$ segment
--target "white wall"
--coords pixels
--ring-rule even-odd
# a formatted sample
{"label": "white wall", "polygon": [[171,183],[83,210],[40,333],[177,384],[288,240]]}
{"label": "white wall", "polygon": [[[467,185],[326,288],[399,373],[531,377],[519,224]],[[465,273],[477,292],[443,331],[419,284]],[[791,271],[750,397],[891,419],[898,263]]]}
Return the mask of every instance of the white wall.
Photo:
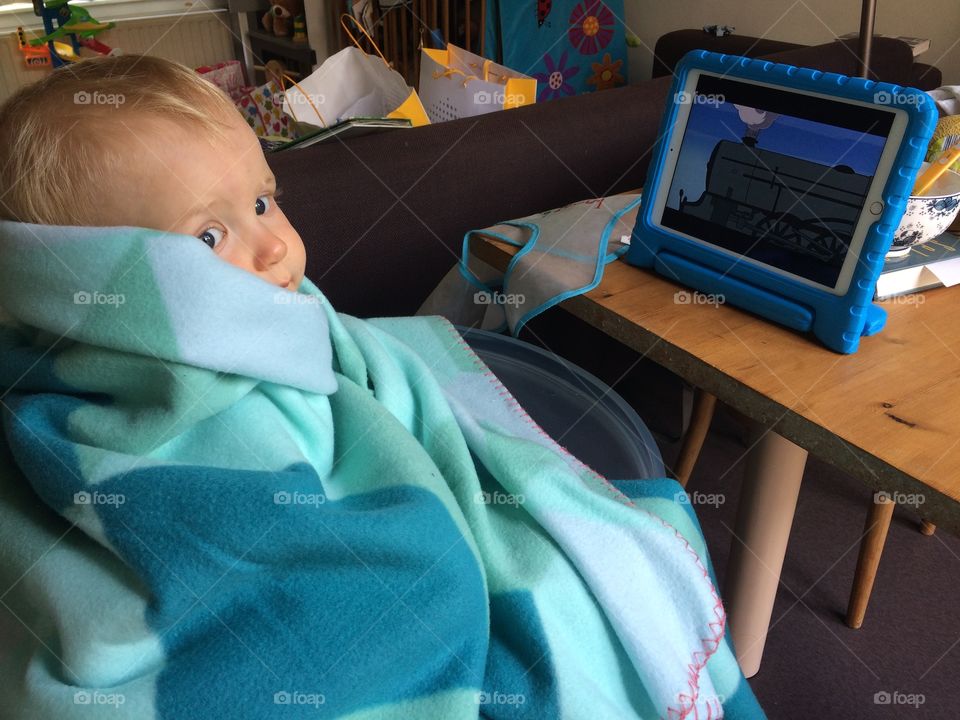
{"label": "white wall", "polygon": [[[660,36],[672,30],[698,28],[708,24],[734,25],[738,34],[812,45],[830,42],[835,36],[858,30],[861,6],[859,0],[625,0],[625,24],[642,42],[641,47],[629,49],[630,77],[634,83],[650,78],[654,45]],[[931,49],[918,57],[918,61],[937,66],[942,70],[945,84],[960,84],[960,2],[956,0],[877,0],[876,33],[930,38]]]}

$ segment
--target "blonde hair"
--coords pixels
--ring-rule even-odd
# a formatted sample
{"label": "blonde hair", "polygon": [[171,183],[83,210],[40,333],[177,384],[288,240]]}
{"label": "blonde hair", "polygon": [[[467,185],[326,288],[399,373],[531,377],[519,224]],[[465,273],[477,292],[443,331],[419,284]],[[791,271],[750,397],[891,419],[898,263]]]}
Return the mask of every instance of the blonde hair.
{"label": "blonde hair", "polygon": [[0,107],[0,217],[23,222],[46,224],[96,225],[97,202],[135,154],[144,149],[128,145],[137,140],[124,130],[124,124],[148,118],[165,119],[215,138],[221,138],[230,121],[240,117],[230,99],[223,92],[185,66],[156,57],[127,55],[89,59],[56,70],[40,81],[22,88]]}

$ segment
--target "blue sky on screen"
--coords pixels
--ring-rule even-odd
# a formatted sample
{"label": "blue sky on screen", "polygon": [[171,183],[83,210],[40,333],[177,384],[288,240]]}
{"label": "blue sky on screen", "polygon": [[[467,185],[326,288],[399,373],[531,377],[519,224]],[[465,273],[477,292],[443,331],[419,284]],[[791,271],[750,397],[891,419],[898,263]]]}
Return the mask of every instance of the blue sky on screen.
{"label": "blue sky on screen", "polygon": [[[859,174],[873,176],[886,140],[885,136],[872,135],[819,122],[782,115],[769,128],[759,131],[757,148],[806,159],[826,166],[847,165]],[[679,208],[679,188],[683,189],[688,200],[696,201],[705,189],[706,165],[713,150],[719,140],[739,141],[746,133],[746,125],[731,102],[694,104],[691,109],[667,203],[668,207]]]}

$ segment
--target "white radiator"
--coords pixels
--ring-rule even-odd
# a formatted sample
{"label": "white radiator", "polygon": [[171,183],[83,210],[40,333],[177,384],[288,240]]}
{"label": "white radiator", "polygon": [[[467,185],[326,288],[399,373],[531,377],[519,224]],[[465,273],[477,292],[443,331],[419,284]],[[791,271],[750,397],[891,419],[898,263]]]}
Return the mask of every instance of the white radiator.
{"label": "white radiator", "polygon": [[[97,39],[112,47],[119,48],[126,54],[146,54],[159,56],[193,67],[233,59],[235,54],[232,36],[228,25],[229,17],[228,12],[205,12],[182,15],[119,21],[115,27],[98,35]],[[50,69],[27,69],[18,50],[16,32],[11,32],[0,43],[0,103],[22,85],[39,79]],[[28,31],[28,37],[34,36]]]}

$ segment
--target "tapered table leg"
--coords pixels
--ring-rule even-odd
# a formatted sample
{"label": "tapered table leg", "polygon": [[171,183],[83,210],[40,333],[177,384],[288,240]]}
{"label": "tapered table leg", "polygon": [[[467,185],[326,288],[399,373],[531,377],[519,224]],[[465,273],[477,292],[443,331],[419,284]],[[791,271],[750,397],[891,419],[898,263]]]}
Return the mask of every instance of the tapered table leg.
{"label": "tapered table leg", "polygon": [[884,493],[877,493],[868,513],[863,538],[861,542],[857,566],[846,618],[847,625],[851,628],[858,629],[862,626],[894,510],[895,504],[889,496]]}
{"label": "tapered table leg", "polygon": [[772,431],[760,430],[764,434],[753,446],[748,456],[725,584],[730,632],[741,668],[746,677],[752,677],[759,669],[770,621],[807,456],[806,451]]}
{"label": "tapered table leg", "polygon": [[675,477],[682,486],[686,487],[702,448],[713,418],[717,400],[715,396],[698,388],[694,392],[694,400],[692,416],[689,426],[683,440],[674,471]]}

